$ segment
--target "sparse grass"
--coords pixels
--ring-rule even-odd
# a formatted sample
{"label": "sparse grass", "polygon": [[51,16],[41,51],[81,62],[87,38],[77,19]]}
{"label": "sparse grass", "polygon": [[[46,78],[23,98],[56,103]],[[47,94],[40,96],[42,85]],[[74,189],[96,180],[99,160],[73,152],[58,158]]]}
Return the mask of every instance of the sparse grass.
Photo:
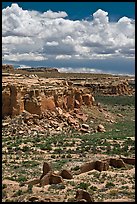
{"label": "sparse grass", "polygon": [[70,160],[68,159],[63,159],[59,160],[55,161],[57,162],[53,162],[52,167],[53,165],[53,169],[60,170],[64,164],[68,162]]}
{"label": "sparse grass", "polygon": [[123,95],[125,96],[108,96],[100,95],[96,95],[95,98],[96,101],[102,103],[100,104],[109,105],[113,106],[111,105],[118,107],[120,110],[122,105],[123,108],[123,106],[127,106],[132,107],[130,106],[135,106],[135,98],[134,94],[133,96]]}
{"label": "sparse grass", "polygon": [[105,186],[107,188],[111,188],[115,186],[115,184],[111,182],[107,182]]}
{"label": "sparse grass", "polygon": [[76,190],[78,188],[85,190],[87,190],[90,184],[88,183],[82,182],[76,186]]}
{"label": "sparse grass", "polygon": [[[37,133],[37,135],[28,137],[24,136],[16,135],[13,136],[3,135],[2,144],[3,148],[7,146],[8,152],[3,152],[3,161],[2,166],[3,170],[3,179],[8,179],[20,182],[21,183],[31,178],[35,178],[36,176],[40,176],[41,172],[41,167],[44,161],[50,161],[52,164],[53,170],[60,170],[65,165],[69,162],[74,162],[74,166],[71,167],[71,170],[75,172],[80,169],[80,165],[76,163],[80,161],[84,162],[85,157],[80,155],[90,155],[95,155],[99,153],[109,156],[111,155],[118,156],[118,155],[133,156],[135,153],[135,141],[130,137],[135,137],[135,122],[132,120],[135,118],[134,105],[134,96],[130,97],[131,96],[96,96],[96,101],[101,103],[103,107],[104,105],[111,112],[117,115],[117,113],[121,113],[123,117],[116,117],[116,123],[111,124],[107,123],[105,124],[106,132],[102,133],[99,132],[86,134],[81,134],[74,130],[67,134],[62,133],[57,135],[48,135],[46,138],[44,134]],[[113,189],[118,185],[115,185],[115,181],[120,178],[117,173],[117,176],[110,176],[103,172],[103,174],[96,171],[92,171],[87,174],[89,178],[87,182],[80,179],[78,184],[73,181],[66,181],[72,186],[73,190],[78,188],[88,190],[94,191],[96,195],[95,196],[97,201],[102,201],[106,198],[117,198],[119,193],[122,196],[127,196],[134,199],[134,193],[135,175],[127,177],[127,182],[124,178],[124,173],[121,177],[121,183],[124,187],[117,189]],[[53,185],[51,190],[55,191],[59,189],[60,190],[65,188],[61,185]],[[126,170],[118,169],[111,167],[109,170],[113,172],[117,171],[118,172]],[[27,144],[31,142],[31,146],[24,146],[22,149],[18,146],[23,143]],[[96,187],[96,184],[100,184],[105,186],[104,188],[100,189]],[[127,183],[131,183],[133,187],[128,189]],[[15,193],[16,196],[22,195],[21,191]],[[104,122],[97,119],[96,124]],[[109,195],[104,193],[109,189]],[[80,156],[75,159],[75,154]],[[35,151],[31,151],[33,147],[35,147]],[[5,191],[6,187],[3,185],[2,187]],[[133,167],[128,166],[128,170]],[[42,153],[38,151],[42,149]],[[6,192],[4,196],[6,200]],[[30,187],[30,194],[32,190]],[[106,186],[104,183],[107,181]],[[6,175],[8,172],[8,176]]]}
{"label": "sparse grass", "polygon": [[16,192],[14,192],[16,193],[12,196],[15,197],[22,195],[24,192],[20,189]]}

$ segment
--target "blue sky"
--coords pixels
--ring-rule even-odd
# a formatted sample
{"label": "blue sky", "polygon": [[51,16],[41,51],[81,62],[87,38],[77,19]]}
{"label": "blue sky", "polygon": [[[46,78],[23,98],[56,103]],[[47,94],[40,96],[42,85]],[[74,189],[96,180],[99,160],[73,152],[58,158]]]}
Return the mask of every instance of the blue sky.
{"label": "blue sky", "polygon": [[135,70],[135,60],[134,56],[135,48],[135,2],[17,2],[13,4],[12,2],[2,2],[2,45],[3,63],[8,63],[13,64],[16,66],[44,66],[57,67],[63,71],[79,71],[102,72],[134,74]]}
{"label": "blue sky", "polygon": [[[50,9],[50,10],[55,11],[66,11],[68,14],[70,19],[76,20],[77,19],[82,19],[88,17],[97,10],[99,9],[106,10],[110,15],[110,21],[113,21],[118,19],[122,17],[122,16],[126,16],[130,18],[135,18],[135,3],[133,2],[18,2],[18,5],[22,7],[24,9],[33,10],[37,10],[41,12],[43,12]],[[11,6],[12,2],[2,2],[2,8],[6,8],[7,6]]]}

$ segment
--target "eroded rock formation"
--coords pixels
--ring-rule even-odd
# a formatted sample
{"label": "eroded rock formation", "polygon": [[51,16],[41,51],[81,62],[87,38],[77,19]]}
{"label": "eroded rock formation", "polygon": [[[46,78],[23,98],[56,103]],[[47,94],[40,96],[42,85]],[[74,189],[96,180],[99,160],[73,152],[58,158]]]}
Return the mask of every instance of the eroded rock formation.
{"label": "eroded rock formation", "polygon": [[[55,111],[57,106],[64,110],[69,111],[74,110],[74,108],[80,108],[82,104],[83,105],[92,105],[94,101],[94,97],[92,95],[88,90],[89,89],[70,87],[72,86],[65,86],[63,85],[63,81],[52,80],[46,79],[32,79],[28,79],[25,77],[19,76],[13,75],[15,76],[3,77],[2,103],[2,117],[9,115],[12,117],[21,113],[25,110],[32,114],[36,114],[40,115],[41,114],[48,110],[51,111]],[[59,84],[57,87],[57,83]]]}

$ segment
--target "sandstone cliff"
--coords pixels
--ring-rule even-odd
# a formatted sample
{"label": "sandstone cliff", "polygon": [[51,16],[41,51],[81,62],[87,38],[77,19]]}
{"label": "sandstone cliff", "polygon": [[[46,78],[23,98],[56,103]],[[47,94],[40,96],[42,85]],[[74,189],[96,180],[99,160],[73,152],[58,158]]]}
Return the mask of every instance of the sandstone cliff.
{"label": "sandstone cliff", "polygon": [[39,115],[43,113],[48,110],[51,111],[55,111],[56,107],[60,107],[62,109],[67,111],[74,110],[74,108],[80,108],[82,104],[83,105],[92,105],[94,101],[94,99],[92,95],[88,89],[82,88],[77,88],[67,85],[64,86],[64,82],[63,80],[61,81],[49,79],[30,78],[24,77],[20,75],[14,75],[10,76],[3,76],[2,99],[2,117],[9,115],[13,117],[13,116],[18,115],[24,111],[25,110],[32,114],[37,114]]}

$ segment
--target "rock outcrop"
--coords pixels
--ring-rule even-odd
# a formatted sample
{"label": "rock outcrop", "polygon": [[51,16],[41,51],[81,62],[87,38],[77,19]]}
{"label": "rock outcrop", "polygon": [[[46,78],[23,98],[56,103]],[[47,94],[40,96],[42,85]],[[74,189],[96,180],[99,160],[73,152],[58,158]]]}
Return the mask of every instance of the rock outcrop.
{"label": "rock outcrop", "polygon": [[[74,108],[79,108],[83,105],[89,105],[87,106],[93,105],[93,101],[94,101],[93,97],[91,93],[87,92],[86,94],[87,90],[68,86],[64,87],[63,84],[62,86],[63,82],[59,82],[55,80],[53,83],[51,81],[49,86],[49,80],[43,79],[40,80],[36,78],[37,79],[31,79],[27,80],[27,78],[19,76],[14,75],[12,80],[12,76],[10,77],[3,77],[2,103],[2,117],[9,115],[13,117],[20,114],[21,113],[25,110],[32,114],[36,114],[40,115],[48,110],[51,111],[56,111],[56,108],[59,107],[64,110],[66,111],[70,111],[76,109]],[[57,83],[60,83],[60,85],[56,86]]]}
{"label": "rock outcrop", "polygon": [[10,73],[14,73],[14,69],[13,65],[9,65],[5,64],[6,65],[2,65],[2,72]]}

